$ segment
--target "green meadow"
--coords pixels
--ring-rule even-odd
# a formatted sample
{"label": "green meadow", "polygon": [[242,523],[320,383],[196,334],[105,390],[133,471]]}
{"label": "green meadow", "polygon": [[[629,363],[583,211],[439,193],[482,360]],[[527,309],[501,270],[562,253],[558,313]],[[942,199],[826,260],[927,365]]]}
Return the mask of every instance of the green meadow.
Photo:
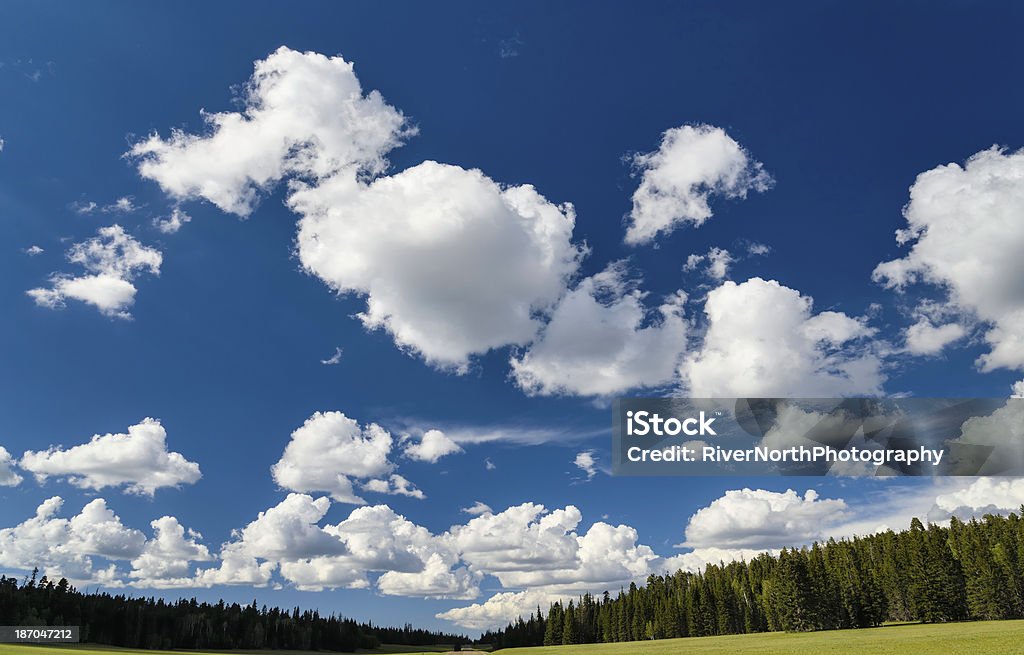
{"label": "green meadow", "polygon": [[[506,649],[500,652],[509,655],[821,655],[983,655],[1024,654],[1024,620],[933,624],[900,624],[868,629],[825,631],[806,633],[769,633],[617,643]],[[58,646],[8,645],[0,645],[2,655],[97,655],[188,655],[192,653],[216,653],[238,655],[312,655],[307,652],[289,651],[147,651],[88,645]],[[418,650],[408,647],[385,647],[368,653],[438,653],[440,649]]]}
{"label": "green meadow", "polygon": [[983,655],[1024,654],[1024,620],[1009,621],[987,621],[937,624],[894,624],[876,628],[798,633],[765,633],[587,645],[507,649],[499,652],[509,655],[787,655]]}

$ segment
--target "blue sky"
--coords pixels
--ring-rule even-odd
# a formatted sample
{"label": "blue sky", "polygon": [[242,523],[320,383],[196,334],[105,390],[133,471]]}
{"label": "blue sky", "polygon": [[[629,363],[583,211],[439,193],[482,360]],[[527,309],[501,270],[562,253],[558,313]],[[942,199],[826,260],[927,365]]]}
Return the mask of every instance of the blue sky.
{"label": "blue sky", "polygon": [[[223,542],[294,492],[336,498],[308,530],[343,522],[357,506],[339,500],[338,488],[309,488],[315,460],[284,485],[270,473],[298,428],[318,412],[341,412],[361,426],[376,422],[393,437],[385,464],[350,480],[369,505],[384,504],[431,535],[400,546],[425,562],[438,552],[455,591],[432,593],[406,580],[382,588],[378,576],[425,567],[366,566],[365,590],[342,577],[307,592],[281,565],[317,556],[306,543],[252,557],[278,566],[265,586],[228,579],[161,591],[139,584],[135,591],[319,607],[364,619],[474,629],[501,622],[511,608],[631,579],[611,576],[552,563],[537,579],[474,556],[450,528],[472,521],[461,509],[481,500],[497,515],[522,503],[578,508],[582,519],[568,522],[569,547],[597,522],[636,529],[621,562],[642,578],[694,548],[757,549],[788,545],[772,526],[797,515],[794,542],[873,527],[987,494],[1011,508],[1021,505],[1013,490],[948,483],[754,479],[614,478],[606,474],[610,397],[617,395],[833,395],[1006,396],[1024,367],[1015,335],[1024,301],[1015,249],[1024,242],[1023,90],[1007,76],[1019,67],[1022,8],[1011,3],[908,3],[853,6],[845,3],[443,4],[224,3],[202,9],[126,3],[8,3],[0,11],[0,395],[0,440],[21,483],[0,487],[0,563],[6,571],[90,564],[81,584],[126,582],[142,547],[132,528],[152,539],[151,521],[166,515],[203,536],[184,536],[179,547],[209,551],[185,569],[223,570]],[[216,135],[199,113],[245,111],[241,90],[260,61],[276,61],[281,79],[310,74],[317,90],[358,79],[364,94],[380,91],[379,105],[356,95],[373,153],[353,153],[352,140],[293,119],[314,97],[293,93],[274,107],[293,148],[330,160],[328,173],[272,153],[259,138],[240,138],[180,162],[172,128],[201,141]],[[161,420],[168,450],[199,466],[202,476],[151,490],[100,480],[72,456],[30,464],[22,453],[85,444],[92,435],[124,433],[148,416]],[[53,495],[65,501],[53,517],[70,518],[100,497],[117,516],[134,558],[107,558],[84,545],[73,554],[51,552],[24,523]],[[627,244],[638,187],[676,170],[709,182],[669,193],[668,221],[652,239]],[[818,316],[828,340],[792,342],[807,366],[791,374],[754,376],[741,354],[761,347],[768,363],[779,344]],[[244,219],[222,208],[253,187],[201,191],[197,163],[230,181],[264,166],[283,167]],[[135,288],[130,301],[101,306],[73,295],[27,295],[86,274],[107,275]],[[86,271],[66,256],[78,243],[109,247],[115,223],[150,262],[128,265],[123,250]],[[647,312],[607,345],[565,298],[586,299],[611,323],[614,308]],[[462,449],[430,463],[404,452],[434,428]],[[621,346],[623,364],[606,381],[600,357],[573,359],[573,346],[591,344],[602,354]],[[687,143],[725,150],[720,168],[685,163]],[[538,519],[506,519],[523,533],[507,556],[521,563]],[[532,313],[488,328],[490,315],[525,297]],[[519,215],[492,183],[536,190]],[[727,250],[733,262],[721,276],[688,257]],[[430,224],[451,205],[464,212],[472,231]],[[715,522],[732,502],[751,510],[756,525]],[[387,305],[375,330],[357,318],[370,297]],[[373,118],[405,116],[405,136],[381,135]],[[176,209],[191,218],[172,234],[155,226]],[[394,493],[394,472],[416,485],[424,499]],[[737,326],[728,317],[743,308],[764,307],[763,316]],[[709,189],[707,218],[680,209]],[[295,206],[296,182],[311,188],[309,216]],[[598,458],[592,477],[572,462],[583,451]],[[520,594],[499,608],[482,605],[496,593]],[[224,157],[247,147],[256,152],[244,166]],[[900,246],[893,232],[909,227],[905,207],[915,236]],[[359,488],[382,475],[389,493]],[[563,236],[521,232],[541,222]],[[452,308],[453,338],[438,324]],[[498,213],[474,213],[471,195]],[[425,159],[450,165],[430,177]],[[610,552],[593,530],[589,548]],[[519,379],[509,358],[528,363]],[[903,262],[873,277],[880,262]],[[704,312],[721,307],[722,323]],[[321,364],[340,348],[337,365]]]}

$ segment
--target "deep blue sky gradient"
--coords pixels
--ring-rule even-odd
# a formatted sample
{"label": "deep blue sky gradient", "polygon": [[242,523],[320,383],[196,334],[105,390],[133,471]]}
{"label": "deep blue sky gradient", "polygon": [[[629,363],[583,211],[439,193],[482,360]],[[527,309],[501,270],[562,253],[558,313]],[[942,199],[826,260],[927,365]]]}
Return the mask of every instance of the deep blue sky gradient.
{"label": "deep blue sky gradient", "polygon": [[[391,155],[394,171],[430,159],[481,169],[504,184],[529,183],[554,202],[572,201],[578,212],[576,238],[592,248],[582,273],[596,272],[611,260],[629,256],[655,298],[683,286],[699,297],[698,278],[680,272],[687,255],[755,240],[771,246],[772,254],[738,263],[732,278],[770,277],[815,298],[815,307],[860,315],[878,301],[889,338],[904,324],[897,297],[870,282],[873,266],[901,254],[893,237],[916,174],[997,144],[1024,147],[1024,86],[1019,82],[1024,4],[1011,2],[761,2],[269,3],[5,2],[0,11],[0,227],[0,444],[15,453],[123,430],[147,415],[162,418],[172,447],[203,466],[200,483],[145,499],[107,490],[102,496],[134,528],[167,513],[202,532],[211,550],[281,497],[268,473],[294,429],[314,411],[337,409],[366,422],[552,427],[589,435],[609,425],[608,409],[584,399],[527,398],[506,379],[508,351],[489,354],[462,377],[438,372],[396,349],[386,333],[367,333],[351,315],[363,308],[361,298],[333,298],[321,282],[303,273],[291,251],[296,221],[276,192],[245,222],[195,202],[186,207],[194,220],[176,235],[160,236],[149,223],[171,207],[154,184],[142,181],[122,155],[136,138],[173,127],[200,129],[199,110],[233,109],[231,87],[247,80],[254,62],[281,46],[345,56],[367,90],[376,89],[414,121],[421,133]],[[875,488],[830,480],[624,479],[600,475],[590,484],[575,484],[571,459],[582,446],[607,452],[607,433],[586,440],[533,447],[474,446],[435,465],[402,464],[401,472],[425,490],[427,501],[387,496],[390,506],[437,533],[467,517],[458,510],[479,499],[496,508],[531,500],[553,507],[578,504],[588,525],[602,516],[637,527],[644,543],[669,556],[692,512],[735,486],[819,488],[850,499]],[[688,123],[720,125],[766,166],[777,185],[744,201],[716,201],[714,218],[699,229],[679,229],[655,248],[623,246],[623,220],[635,184],[624,156],[654,149],[663,130]],[[114,321],[79,303],[56,312],[34,306],[24,292],[65,267],[63,249],[114,220],[165,255],[160,277],[141,277],[132,321]],[[220,588],[195,592],[201,597],[320,607],[378,621],[435,624],[434,612],[464,603],[379,597],[370,591],[325,593]],[[926,396],[998,396],[1018,377],[1004,371],[979,375],[972,364],[982,349],[971,345],[938,359],[907,361],[888,370],[887,390]],[[89,496],[61,482],[0,489],[0,527],[27,519],[41,500],[60,493],[75,513]],[[144,210],[128,216],[76,215],[73,201],[108,202],[131,194]],[[340,366],[321,366],[337,345],[345,349]],[[340,521],[351,508],[335,504],[327,520]],[[47,251],[31,259],[20,251],[34,243]]]}

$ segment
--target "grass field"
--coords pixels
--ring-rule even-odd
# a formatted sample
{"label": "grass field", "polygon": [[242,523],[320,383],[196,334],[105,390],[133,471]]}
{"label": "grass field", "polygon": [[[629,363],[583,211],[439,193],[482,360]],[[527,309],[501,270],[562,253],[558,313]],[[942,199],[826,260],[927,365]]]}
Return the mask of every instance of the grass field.
{"label": "grass field", "polygon": [[617,644],[526,648],[502,650],[501,655],[789,655],[989,655],[1024,654],[1024,620],[939,624],[902,624],[870,629],[825,631],[812,633],[773,633],[633,642]]}
{"label": "grass field", "polygon": [[[1024,621],[996,621],[932,625],[908,624],[861,630],[850,630],[795,634],[776,633],[605,644],[508,649],[499,652],[503,655],[833,655],[987,655],[1024,654]],[[141,651],[84,645],[67,647],[14,645],[0,645],[0,655],[153,655],[188,655],[196,651]],[[206,653],[272,655],[272,651],[202,651]],[[370,652],[383,653],[410,653],[423,651],[383,649]],[[281,655],[311,655],[292,651],[275,651]]]}
{"label": "grass field", "polygon": [[[200,651],[182,650],[166,651],[129,649],[88,644],[62,645],[22,645],[0,644],[0,655],[206,655],[210,654],[223,655],[327,655],[322,651],[303,651],[287,650],[281,651],[259,650],[227,650]],[[451,647],[417,647],[393,645],[385,645],[378,649],[370,650],[359,650],[358,654],[400,655],[435,655],[449,651]],[[475,652],[483,655],[482,651]],[[469,653],[474,651],[463,651]]]}

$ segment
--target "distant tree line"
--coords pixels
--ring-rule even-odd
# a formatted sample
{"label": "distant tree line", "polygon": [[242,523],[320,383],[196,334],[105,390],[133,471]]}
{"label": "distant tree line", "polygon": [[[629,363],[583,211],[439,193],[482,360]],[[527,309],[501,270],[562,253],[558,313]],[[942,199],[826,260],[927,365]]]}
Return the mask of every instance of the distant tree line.
{"label": "distant tree line", "polygon": [[498,631],[485,633],[479,641],[499,648],[523,646],[609,642],[776,631],[803,631],[874,627],[886,621],[942,622],[981,619],[1024,618],[1024,505],[1019,515],[989,516],[966,523],[954,517],[948,528],[914,519],[908,531],[887,531],[867,537],[829,541],[798,549],[783,549],[776,557],[764,553],[748,562],[708,565],[702,572],[649,577],[644,588],[632,584],[615,598],[586,595],[568,603],[554,602],[544,616],[540,608],[526,620],[522,618]]}
{"label": "distant tree line", "polygon": [[255,601],[250,605],[197,602],[195,598],[173,602],[152,598],[141,598],[103,593],[83,594],[63,579],[55,583],[45,577],[37,580],[37,571],[19,585],[17,579],[0,576],[0,625],[79,625],[81,641],[125,647],[149,649],[261,649],[354,651],[358,648],[375,648],[381,643],[417,646],[469,643],[466,636],[415,629],[409,624],[399,628],[377,626],[334,615],[322,616],[317,611],[258,607]]}

